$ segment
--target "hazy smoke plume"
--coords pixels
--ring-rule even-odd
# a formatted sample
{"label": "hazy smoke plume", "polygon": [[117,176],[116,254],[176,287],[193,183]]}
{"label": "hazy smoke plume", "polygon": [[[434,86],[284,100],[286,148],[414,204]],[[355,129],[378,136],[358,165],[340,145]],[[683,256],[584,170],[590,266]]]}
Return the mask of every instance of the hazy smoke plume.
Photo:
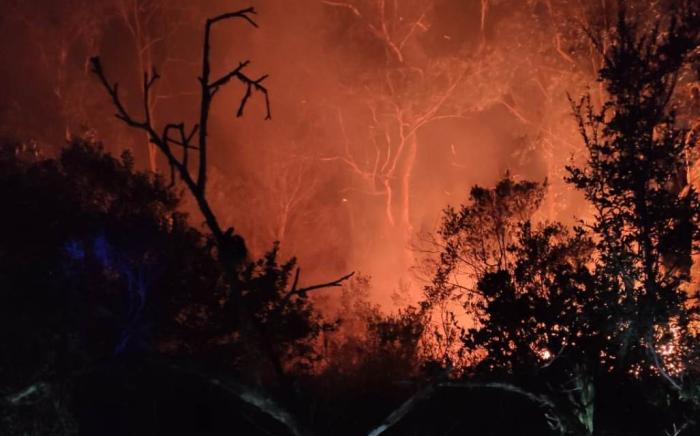
{"label": "hazy smoke plume", "polygon": [[259,30],[243,22],[217,29],[212,62],[221,71],[249,59],[248,73],[254,77],[270,74],[265,83],[271,91],[272,121],[264,121],[262,101],[254,98],[242,119],[235,116],[243,89],[229,86],[213,108],[210,144],[214,152],[209,193],[223,224],[234,226],[258,255],[280,239],[284,255],[298,255],[307,281],[357,269],[373,277],[376,301],[387,302],[398,287],[421,287],[413,271],[417,254],[413,248],[423,232],[433,232],[444,206],[464,201],[471,184],[491,185],[507,171],[517,179],[549,180],[550,189],[541,217],[569,221],[581,213],[580,202],[562,182],[564,164],[581,148],[566,95],[578,96],[588,88],[599,98],[595,75],[601,58],[583,31],[604,31],[615,12],[603,2],[569,2],[561,0],[329,0],[229,2],[225,1],[102,0],[4,1],[0,47],[5,64],[0,73],[3,83],[0,111],[3,135],[59,146],[66,135],[95,134],[115,153],[130,147],[144,168],[152,165],[166,175],[164,161],[149,161],[145,139],[125,129],[112,116],[112,108],[87,69],[86,58],[99,53],[130,104],[138,106],[141,69],[155,65],[164,77],[150,109],[157,123],[189,121],[195,117],[201,25],[206,16],[251,5],[257,7]]}

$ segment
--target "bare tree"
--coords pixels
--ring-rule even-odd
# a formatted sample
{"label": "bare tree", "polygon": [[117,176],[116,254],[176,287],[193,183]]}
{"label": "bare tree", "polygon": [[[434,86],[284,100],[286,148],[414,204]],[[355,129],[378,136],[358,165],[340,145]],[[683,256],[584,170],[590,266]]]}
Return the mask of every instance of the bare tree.
{"label": "bare tree", "polygon": [[15,20],[21,24],[28,36],[28,49],[38,61],[36,65],[43,70],[42,75],[59,107],[60,127],[67,137],[71,136],[74,125],[88,125],[89,117],[88,112],[89,90],[89,65],[86,61],[86,54],[96,50],[103,35],[105,9],[102,3],[80,0],[70,0],[65,2],[57,2],[46,7],[38,7],[31,2],[12,1],[8,3],[8,19]]}
{"label": "bare tree", "polygon": [[[352,92],[366,112],[360,123],[348,109],[347,103],[333,107],[333,122],[337,125],[340,136],[338,151],[327,156],[324,160],[340,162],[362,182],[361,192],[383,198],[385,223],[409,237],[414,227],[413,175],[420,149],[433,145],[421,133],[442,120],[472,118],[493,109],[504,110],[510,115],[515,129],[524,132],[525,141],[508,158],[509,165],[531,166],[526,159],[542,159],[558,194],[566,189],[561,182],[565,160],[581,146],[575,143],[576,129],[570,118],[565,96],[570,87],[584,82],[598,68],[580,66],[587,60],[572,51],[581,49],[571,41],[588,40],[583,26],[574,24],[565,14],[574,7],[576,14],[575,21],[593,29],[591,8],[565,0],[523,3],[511,12],[513,19],[496,23],[492,15],[505,13],[495,1],[483,0],[478,3],[478,42],[474,48],[463,42],[455,42],[462,47],[446,55],[433,53],[425,41],[428,33],[449,41],[452,37],[437,30],[436,2],[429,0],[399,2],[384,0],[322,1],[323,5],[346,16],[353,32],[351,37],[382,49],[383,56],[369,72],[360,71],[361,77],[353,81]],[[473,153],[452,146],[452,166],[473,169]],[[550,207],[549,216],[554,215],[558,201],[545,201]],[[489,40],[486,35],[498,28],[499,40]],[[543,21],[533,32],[531,24],[535,17]],[[599,53],[589,43],[591,57]]]}
{"label": "bare tree", "polygon": [[[247,259],[247,251],[243,238],[234,233],[232,226],[224,230],[210,205],[207,195],[208,124],[211,107],[214,98],[221,88],[233,80],[241,83],[245,90],[238,107],[237,116],[242,116],[246,105],[254,92],[261,94],[265,101],[265,119],[271,119],[268,91],[263,83],[267,74],[254,79],[245,72],[251,61],[242,61],[236,67],[217,77],[213,77],[210,59],[211,35],[216,25],[233,19],[243,20],[252,26],[257,27],[251,16],[255,14],[254,8],[247,8],[234,12],[226,13],[207,19],[204,28],[202,67],[199,78],[200,88],[199,121],[190,127],[183,122],[166,124],[159,132],[154,124],[149,108],[154,87],[160,78],[155,68],[143,74],[143,87],[142,100],[143,118],[137,118],[126,106],[120,97],[118,84],[110,82],[98,56],[91,59],[92,69],[109,95],[116,110],[116,117],[132,128],[146,132],[150,142],[166,159],[170,168],[171,184],[179,177],[195,200],[209,230],[218,252],[218,258],[222,265],[231,294],[231,306],[237,310],[244,334],[250,336],[253,343],[264,335],[257,331],[251,315],[245,308],[238,272]],[[297,269],[292,286],[286,295],[285,300],[322,288],[340,286],[352,273],[330,282],[303,287],[299,287],[299,269]],[[260,401],[254,398],[252,402],[275,418],[280,416],[277,407],[268,407],[270,400]],[[261,342],[254,346],[262,348],[263,354],[272,360],[273,366],[280,367],[277,359],[269,354],[270,344]],[[301,433],[298,427],[287,419],[279,419],[295,434]],[[250,390],[238,394],[244,401],[249,402]]]}
{"label": "bare tree", "polygon": [[371,149],[368,154],[366,143],[350,136],[342,109],[336,109],[337,123],[343,139],[341,152],[325,159],[342,161],[351,171],[367,183],[369,194],[384,196],[386,222],[392,227],[397,226],[407,236],[412,233],[411,210],[411,183],[419,145],[418,134],[424,127],[438,120],[462,116],[459,108],[452,104],[466,73],[466,64],[457,58],[434,59],[420,52],[416,38],[429,28],[429,16],[433,5],[433,1],[421,0],[410,4],[377,0],[361,2],[322,1],[329,7],[342,8],[350,12],[361,32],[365,32],[381,44],[385,52],[385,64],[362,92],[370,120]]}
{"label": "bare tree", "polygon": [[[162,58],[163,63],[167,63],[167,41],[182,27],[184,18],[188,14],[188,10],[181,10],[174,3],[161,0],[114,0],[114,13],[129,32],[136,60],[134,70],[138,81],[140,81],[142,73],[150,69],[155,63],[156,59]],[[156,126],[156,110],[159,101],[168,95],[153,92],[149,92],[148,99],[144,104],[144,108],[152,124]],[[148,155],[149,169],[153,172],[157,171],[157,148],[150,140],[147,132],[145,138]]]}
{"label": "bare tree", "polygon": [[[91,59],[93,70],[110,96],[117,111],[116,117],[131,127],[144,131],[148,135],[150,142],[164,154],[170,167],[173,183],[176,175],[181,179],[194,197],[210,231],[224,254],[228,250],[232,231],[227,234],[222,228],[208,203],[206,196],[207,170],[207,149],[208,119],[213,98],[218,91],[232,79],[236,79],[245,85],[246,90],[238,110],[238,116],[242,115],[246,104],[254,90],[263,94],[266,101],[267,119],[271,118],[267,90],[262,83],[267,75],[254,80],[244,73],[244,69],[249,65],[249,61],[242,62],[235,68],[215,79],[211,79],[210,50],[210,34],[215,24],[234,18],[243,19],[252,25],[257,26],[250,16],[255,11],[251,8],[236,12],[224,14],[207,20],[205,27],[204,46],[201,75],[199,78],[201,90],[200,113],[199,122],[188,128],[183,123],[167,123],[159,133],[150,116],[151,95],[154,86],[160,77],[155,69],[143,73],[143,119],[139,120],[131,114],[122,101],[117,83],[110,83],[104,71],[99,56]],[[193,164],[190,158],[192,152],[196,154],[196,162]]]}
{"label": "bare tree", "polygon": [[[283,250],[288,242],[299,235],[300,226],[310,219],[318,220],[324,209],[312,203],[319,191],[321,178],[318,159],[311,154],[307,155],[295,142],[288,143],[280,141],[274,146],[262,146],[257,161],[259,163],[251,174],[246,174],[243,180],[231,180],[216,168],[212,168],[211,180],[212,188],[211,201],[215,204],[229,204],[233,201],[240,204],[239,208],[221,208],[221,218],[238,223],[239,230],[250,236],[246,238],[250,251],[257,253],[267,250],[273,241],[279,241]],[[296,250],[306,248],[302,247],[294,247],[295,255],[300,253]]]}

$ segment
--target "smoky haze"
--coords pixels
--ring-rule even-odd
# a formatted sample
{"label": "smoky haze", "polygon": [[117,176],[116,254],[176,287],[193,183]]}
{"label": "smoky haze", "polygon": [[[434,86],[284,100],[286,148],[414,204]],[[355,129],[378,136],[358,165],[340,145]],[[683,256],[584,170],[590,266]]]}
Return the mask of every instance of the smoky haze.
{"label": "smoky haze", "polygon": [[[87,57],[100,54],[112,81],[119,81],[126,100],[135,108],[139,103],[139,82],[143,66],[156,65],[163,77],[151,108],[156,124],[194,120],[202,24],[206,16],[255,5],[259,30],[241,22],[217,28],[213,44],[214,75],[249,59],[247,71],[253,78],[269,74],[265,82],[271,94],[272,121],[264,121],[264,99],[255,94],[241,119],[235,116],[243,89],[234,84],[220,93],[211,118],[212,168],[209,195],[221,222],[241,232],[254,254],[261,254],[279,239],[284,256],[297,256],[308,281],[356,270],[372,277],[375,301],[388,304],[397,289],[419,289],[422,281],[416,271],[421,235],[435,231],[443,207],[465,201],[472,184],[491,185],[508,171],[516,179],[548,180],[550,188],[540,218],[569,221],[583,213],[581,202],[562,182],[565,164],[581,148],[566,93],[577,96],[589,88],[599,97],[594,75],[601,61],[582,30],[604,28],[612,11],[583,2],[574,10],[557,1],[485,0],[325,1],[321,0],[209,1],[103,0],[19,1],[4,0],[1,51],[7,61],[0,71],[3,84],[0,112],[3,135],[36,142],[49,152],[69,135],[94,135],[115,153],[130,148],[141,167],[169,173],[163,160],[150,162],[145,139],[116,122],[109,102],[87,69]],[[201,220],[188,200],[184,202],[194,221]]]}

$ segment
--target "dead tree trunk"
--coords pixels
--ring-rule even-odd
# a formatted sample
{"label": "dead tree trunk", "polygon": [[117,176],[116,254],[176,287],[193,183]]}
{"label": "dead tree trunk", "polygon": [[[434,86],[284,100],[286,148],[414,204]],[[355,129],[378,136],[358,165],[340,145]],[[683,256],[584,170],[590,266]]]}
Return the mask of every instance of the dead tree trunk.
{"label": "dead tree trunk", "polygon": [[[251,16],[256,13],[252,7],[207,19],[204,28],[202,67],[199,79],[201,91],[199,113],[199,122],[187,129],[184,122],[166,124],[159,132],[153,123],[150,107],[153,88],[160,77],[155,69],[144,73],[142,102],[144,119],[136,119],[124,104],[119,94],[118,84],[109,82],[99,57],[91,58],[92,69],[111,98],[116,111],[116,117],[132,128],[143,131],[152,145],[162,153],[169,165],[172,185],[178,177],[194,198],[209,230],[218,252],[218,258],[224,272],[224,277],[230,290],[230,305],[239,318],[242,334],[248,343],[269,360],[284,384],[283,370],[275,353],[270,353],[272,344],[266,342],[266,336],[253,320],[253,315],[245,306],[239,272],[249,256],[243,238],[235,233],[232,227],[222,228],[207,198],[208,123],[212,102],[218,91],[232,80],[236,80],[244,85],[245,91],[238,108],[237,116],[242,116],[246,105],[254,90],[265,97],[266,119],[271,119],[268,91],[263,83],[267,75],[254,79],[244,72],[250,61],[241,61],[237,67],[218,77],[212,78],[210,59],[211,34],[216,24],[233,19],[241,19],[253,26],[257,27]],[[287,296],[303,295],[310,290],[341,285],[351,274],[329,282],[302,288],[298,287],[299,269],[293,285]],[[294,435],[303,433],[298,426],[280,419]],[[280,408],[275,406],[273,416],[279,415]],[[262,403],[261,409],[270,407]],[[190,159],[193,152],[195,163]]]}

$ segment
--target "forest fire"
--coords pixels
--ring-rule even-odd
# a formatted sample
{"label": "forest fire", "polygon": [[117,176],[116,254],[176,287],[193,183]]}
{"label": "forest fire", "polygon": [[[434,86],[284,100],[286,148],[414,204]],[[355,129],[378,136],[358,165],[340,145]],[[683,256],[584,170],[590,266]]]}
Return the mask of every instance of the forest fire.
{"label": "forest fire", "polygon": [[5,65],[0,110],[0,189],[7,209],[0,219],[0,320],[0,434],[381,435],[422,434],[691,435],[700,429],[700,348],[697,332],[700,223],[697,171],[700,122],[700,6],[692,0],[631,1],[523,0],[270,0],[237,5],[223,0],[62,0],[48,3],[6,0],[0,28]]}

